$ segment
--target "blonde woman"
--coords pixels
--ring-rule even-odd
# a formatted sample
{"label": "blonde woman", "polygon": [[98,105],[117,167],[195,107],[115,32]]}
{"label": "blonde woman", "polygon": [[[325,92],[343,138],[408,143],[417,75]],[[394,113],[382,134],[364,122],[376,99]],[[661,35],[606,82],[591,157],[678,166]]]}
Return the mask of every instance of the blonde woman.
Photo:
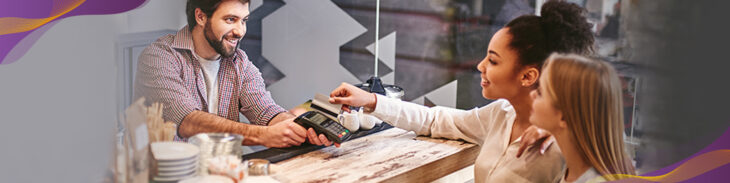
{"label": "blonde woman", "polygon": [[621,85],[616,72],[611,66],[604,62],[592,60],[576,55],[553,54],[546,60],[538,89],[531,93],[533,100],[530,122],[535,125],[548,131],[553,134],[562,153],[565,158],[566,166],[559,180],[553,182],[578,182],[615,180],[619,177],[613,174],[636,174],[629,157],[625,151],[623,137],[623,122]]}
{"label": "blonde woman", "polygon": [[574,4],[560,1],[549,1],[542,6],[541,16],[525,15],[511,21],[494,35],[489,43],[486,56],[476,68],[481,72],[482,97],[497,100],[487,105],[469,110],[464,110],[442,107],[429,108],[421,105],[400,101],[369,93],[345,83],[332,92],[330,102],[344,104],[351,106],[364,106],[367,112],[396,127],[416,132],[416,134],[439,138],[460,139],[480,145],[481,149],[475,163],[475,182],[549,182],[559,177],[563,166],[560,154],[556,148],[548,148],[543,154],[536,148],[531,148],[524,152],[520,158],[516,157],[523,142],[521,136],[531,125],[529,121],[532,103],[530,92],[535,89],[543,62],[552,52],[573,53],[589,53],[593,42],[591,27],[583,15],[584,9]]}

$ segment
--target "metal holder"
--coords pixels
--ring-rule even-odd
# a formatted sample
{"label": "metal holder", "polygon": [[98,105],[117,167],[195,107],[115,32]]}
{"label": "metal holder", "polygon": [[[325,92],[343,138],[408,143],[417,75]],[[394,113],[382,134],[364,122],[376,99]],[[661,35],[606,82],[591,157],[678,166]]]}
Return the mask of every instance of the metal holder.
{"label": "metal holder", "polygon": [[264,159],[251,159],[246,161],[246,165],[248,169],[248,174],[252,176],[264,176],[269,175],[270,162],[268,160]]}
{"label": "metal holder", "polygon": [[214,157],[224,155],[233,155],[239,157],[243,154],[241,145],[244,138],[243,136],[237,134],[225,133],[199,133],[189,139],[189,142],[199,147],[200,149],[200,161],[199,171],[202,175],[206,175],[208,173],[207,168],[207,164],[208,160]]}

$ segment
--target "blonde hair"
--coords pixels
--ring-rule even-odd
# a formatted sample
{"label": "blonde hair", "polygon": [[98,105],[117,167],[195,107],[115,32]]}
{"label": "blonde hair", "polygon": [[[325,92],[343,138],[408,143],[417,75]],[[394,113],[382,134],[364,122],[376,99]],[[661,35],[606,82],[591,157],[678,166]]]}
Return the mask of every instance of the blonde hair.
{"label": "blonde hair", "polygon": [[544,74],[540,80],[540,85],[545,88],[546,93],[552,100],[556,108],[563,112],[563,118],[567,123],[583,159],[609,180],[614,180],[619,178],[616,174],[624,174],[635,175],[635,170],[624,147],[623,132],[622,89],[617,73],[608,63],[593,60],[573,54],[552,54],[546,61],[543,70]]}

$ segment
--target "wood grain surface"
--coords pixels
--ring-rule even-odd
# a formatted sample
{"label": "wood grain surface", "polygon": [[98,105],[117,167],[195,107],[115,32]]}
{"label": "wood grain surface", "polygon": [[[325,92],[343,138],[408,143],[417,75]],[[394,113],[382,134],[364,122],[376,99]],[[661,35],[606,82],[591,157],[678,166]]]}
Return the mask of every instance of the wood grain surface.
{"label": "wood grain surface", "polygon": [[271,177],[281,182],[300,182],[315,183],[338,182],[428,182],[436,179],[473,164],[478,154],[478,147],[473,144],[461,141],[438,139],[414,135],[415,133],[396,128],[392,128],[372,135],[343,143],[341,148],[329,147],[298,156],[272,165],[275,172]]}

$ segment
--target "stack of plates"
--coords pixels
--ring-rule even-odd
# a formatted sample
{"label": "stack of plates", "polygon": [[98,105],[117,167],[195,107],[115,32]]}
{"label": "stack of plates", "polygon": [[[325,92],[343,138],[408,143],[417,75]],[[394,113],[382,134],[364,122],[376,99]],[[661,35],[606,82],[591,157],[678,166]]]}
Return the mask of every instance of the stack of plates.
{"label": "stack of plates", "polygon": [[197,170],[200,151],[198,147],[194,145],[182,142],[156,142],[151,144],[151,151],[157,163],[157,173],[152,179],[158,182],[174,182],[196,176],[198,174]]}

